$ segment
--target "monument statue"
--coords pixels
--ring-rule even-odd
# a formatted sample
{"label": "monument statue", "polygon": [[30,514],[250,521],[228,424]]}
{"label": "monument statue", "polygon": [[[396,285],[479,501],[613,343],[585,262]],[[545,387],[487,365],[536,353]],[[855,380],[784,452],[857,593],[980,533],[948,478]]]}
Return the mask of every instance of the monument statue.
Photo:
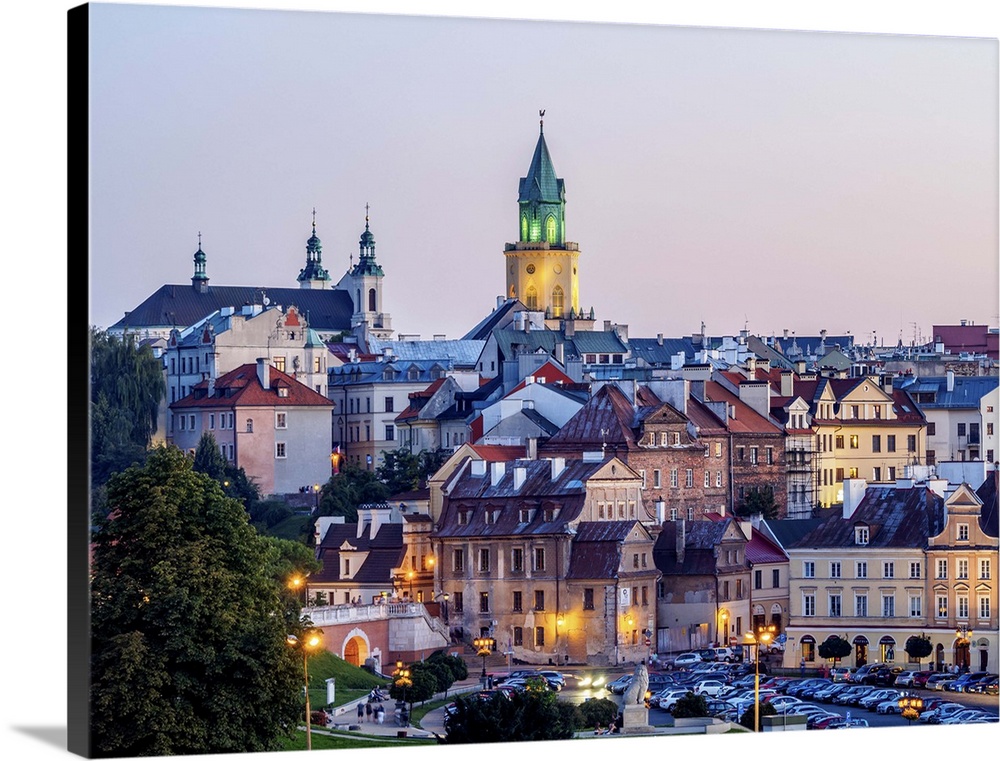
{"label": "monument statue", "polygon": [[631,683],[625,693],[623,705],[631,705],[635,704],[645,705],[645,694],[648,688],[649,682],[649,677],[647,668],[645,662],[641,662],[636,666]]}

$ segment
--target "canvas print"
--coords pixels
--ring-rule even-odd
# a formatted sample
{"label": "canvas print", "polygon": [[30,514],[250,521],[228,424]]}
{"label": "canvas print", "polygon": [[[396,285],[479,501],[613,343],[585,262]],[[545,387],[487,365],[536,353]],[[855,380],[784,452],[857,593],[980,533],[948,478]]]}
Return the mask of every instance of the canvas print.
{"label": "canvas print", "polygon": [[581,740],[598,742],[700,735],[797,732],[821,744],[829,729],[865,744],[864,728],[895,727],[906,742],[922,742],[936,725],[998,723],[998,478],[997,40],[98,4],[71,11],[86,44],[89,289],[89,439],[84,612],[77,612],[79,754],[102,757],[367,748]]}

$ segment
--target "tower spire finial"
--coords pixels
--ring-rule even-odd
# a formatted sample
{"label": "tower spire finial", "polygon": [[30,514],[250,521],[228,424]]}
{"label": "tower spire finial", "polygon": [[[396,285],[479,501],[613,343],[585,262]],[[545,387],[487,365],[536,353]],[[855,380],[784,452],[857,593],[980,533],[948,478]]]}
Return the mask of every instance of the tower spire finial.
{"label": "tower spire finial", "polygon": [[198,247],[200,251],[202,241],[201,243],[202,234],[200,230],[198,233]]}
{"label": "tower spire finial", "polygon": [[315,235],[316,229],[316,211],[315,207],[313,207],[312,212],[312,231],[313,235]]}
{"label": "tower spire finial", "polygon": [[544,133],[543,132],[543,120],[545,113],[545,109],[541,109],[540,111],[539,109],[540,123],[540,134]]}
{"label": "tower spire finial", "polygon": [[369,227],[369,205],[366,201],[366,215],[365,219],[366,223],[366,231]]}

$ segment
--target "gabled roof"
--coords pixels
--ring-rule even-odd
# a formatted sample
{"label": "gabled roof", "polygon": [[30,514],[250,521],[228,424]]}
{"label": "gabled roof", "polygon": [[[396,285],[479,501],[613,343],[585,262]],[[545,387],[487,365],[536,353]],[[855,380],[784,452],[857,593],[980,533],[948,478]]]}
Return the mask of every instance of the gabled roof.
{"label": "gabled roof", "polygon": [[371,537],[371,525],[365,526],[360,537],[357,536],[357,523],[347,524],[331,524],[317,549],[316,556],[323,566],[321,570],[310,577],[310,583],[335,582],[345,580],[341,578],[340,548],[346,543],[361,552],[367,552],[368,556],[362,566],[354,572],[350,580],[355,583],[392,584],[392,570],[402,565],[406,550],[403,540],[401,523],[387,523],[381,525],[375,537]]}
{"label": "gabled roof", "polygon": [[474,367],[485,344],[485,340],[445,340],[387,341],[372,337],[368,340],[370,353],[384,356],[387,351],[396,361],[423,360],[448,360],[456,367]]}
{"label": "gabled roof", "polygon": [[[655,566],[665,575],[715,575],[717,566],[715,555],[715,547],[720,544],[728,528],[732,522],[732,518],[725,518],[718,521],[712,520],[690,521],[668,521],[662,524],[662,529],[654,545],[653,558]],[[679,563],[676,549],[677,535],[680,530],[684,530],[684,560]]]}
{"label": "gabled roof", "polygon": [[[621,571],[622,563],[622,544],[638,526],[641,530],[643,535],[648,538],[648,532],[635,520],[615,521],[582,522],[578,524],[576,536],[574,537],[569,569],[566,575],[567,579],[580,580],[592,579],[609,580],[637,574]],[[641,575],[649,575],[654,568],[641,569]]]}
{"label": "gabled roof", "polygon": [[500,306],[488,315],[461,338],[465,340],[480,340],[485,341],[496,327],[503,323],[505,324],[511,320],[514,312],[528,310],[518,299],[508,298]]}
{"label": "gabled roof", "polygon": [[728,429],[734,433],[781,434],[781,429],[766,418],[762,416],[719,383],[715,381],[704,381],[704,396],[707,401],[720,402],[725,402],[735,407],[736,413],[735,417],[727,417],[726,424]]}
{"label": "gabled roof", "polygon": [[187,327],[207,316],[226,307],[234,307],[237,311],[247,304],[261,304],[264,296],[274,305],[295,306],[305,315],[311,327],[322,332],[350,331],[353,308],[352,299],[347,292],[338,290],[287,288],[266,288],[246,286],[210,286],[203,292],[188,285],[163,285],[138,306],[113,325],[110,329],[136,329],[160,327]]}
{"label": "gabled roof", "polygon": [[631,428],[635,413],[632,404],[620,389],[612,384],[605,384],[594,395],[545,445],[545,449],[567,446],[586,449],[600,449],[604,446],[626,448],[635,446],[635,438]]}
{"label": "gabled roof", "polygon": [[953,380],[953,391],[947,391],[947,376],[922,377],[904,376],[894,380],[895,386],[911,394],[935,393],[935,400],[931,402],[921,401],[919,407],[926,409],[967,408],[978,408],[983,397],[997,388],[1000,379],[996,376],[981,376],[977,377],[955,376]]}
{"label": "gabled roof", "polygon": [[751,537],[745,547],[746,560],[752,564],[783,563],[788,561],[788,557],[776,544],[771,541],[760,531],[755,528],[751,532]]}
{"label": "gabled roof", "polygon": [[[171,409],[186,409],[249,406],[302,406],[333,407],[332,401],[289,376],[273,367],[269,368],[270,387],[265,389],[259,380],[256,364],[244,364],[215,379],[214,394],[208,395],[209,382],[204,380],[195,385],[189,395],[169,405]],[[288,388],[287,396],[279,396],[278,387]]]}

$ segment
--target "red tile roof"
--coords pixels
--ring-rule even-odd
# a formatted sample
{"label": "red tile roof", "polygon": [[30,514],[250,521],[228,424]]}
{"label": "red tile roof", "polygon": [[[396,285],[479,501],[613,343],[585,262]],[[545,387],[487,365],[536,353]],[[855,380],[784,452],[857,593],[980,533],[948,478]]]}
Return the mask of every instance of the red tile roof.
{"label": "red tile roof", "polygon": [[[547,361],[536,370],[529,375],[535,379],[535,382],[542,382],[546,384],[573,384],[573,380],[550,361]],[[527,384],[527,380],[525,379],[512,389],[511,393],[524,388]]]}
{"label": "red tile roof", "polygon": [[480,445],[470,445],[480,456],[484,460],[490,462],[506,462],[515,460],[524,457],[527,449],[523,446]]}
{"label": "red tile roof", "polygon": [[[256,364],[247,363],[215,379],[214,394],[208,395],[208,381],[204,380],[194,386],[191,394],[170,405],[170,409],[249,406],[333,406],[333,402],[282,372],[273,367],[269,368],[270,387],[265,390],[258,377]],[[278,396],[277,387],[288,388],[288,396]]]}
{"label": "red tile roof", "polygon": [[705,381],[705,399],[711,401],[724,401],[735,407],[736,413],[735,417],[729,417],[726,422],[729,429],[735,433],[751,433],[780,434],[782,430],[762,416],[716,381]]}

